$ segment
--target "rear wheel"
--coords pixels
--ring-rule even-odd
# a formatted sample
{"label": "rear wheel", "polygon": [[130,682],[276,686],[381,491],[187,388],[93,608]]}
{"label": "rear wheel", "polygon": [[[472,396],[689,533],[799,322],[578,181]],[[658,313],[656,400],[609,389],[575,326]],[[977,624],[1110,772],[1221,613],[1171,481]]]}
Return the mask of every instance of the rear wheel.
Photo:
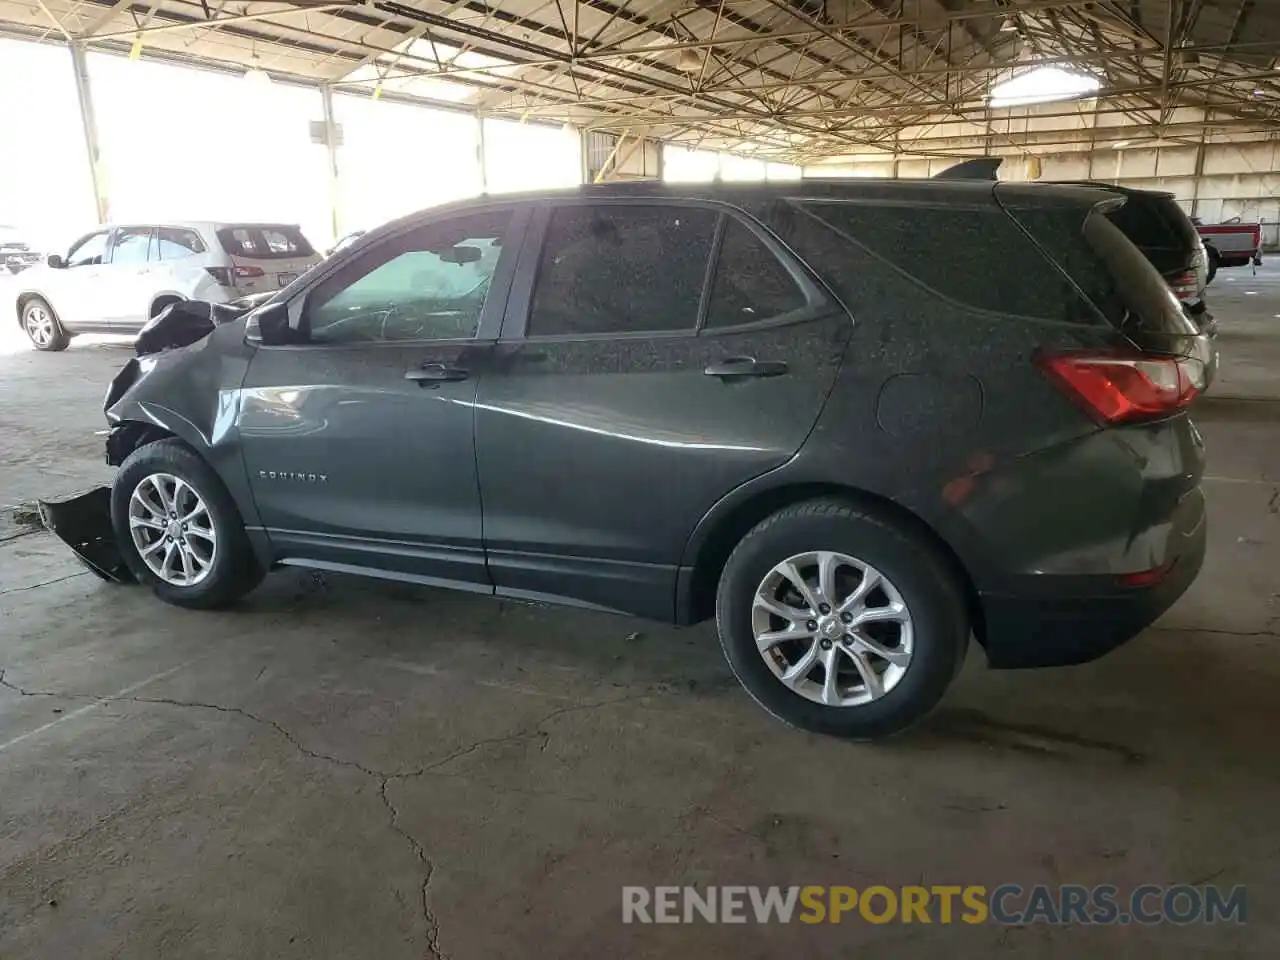
{"label": "rear wheel", "polygon": [[254,588],[264,576],[250,545],[237,507],[214,470],[180,440],[166,439],[141,446],[125,459],[113,483],[111,512],[114,531],[123,558],[135,576],[168,603],[191,608],[213,608],[228,605]]}
{"label": "rear wheel", "polygon": [[22,305],[22,326],[32,343],[38,350],[55,352],[63,350],[69,345],[70,339],[53,310],[45,300],[39,297],[32,297]]}
{"label": "rear wheel", "polygon": [[762,522],[744,537],[725,565],[717,596],[717,621],[722,647],[734,673],[758,703],[781,720],[808,730],[857,739],[873,739],[899,732],[925,716],[937,703],[962,664],[970,630],[962,589],[931,546],[885,519],[839,500],[816,500],[788,507]]}

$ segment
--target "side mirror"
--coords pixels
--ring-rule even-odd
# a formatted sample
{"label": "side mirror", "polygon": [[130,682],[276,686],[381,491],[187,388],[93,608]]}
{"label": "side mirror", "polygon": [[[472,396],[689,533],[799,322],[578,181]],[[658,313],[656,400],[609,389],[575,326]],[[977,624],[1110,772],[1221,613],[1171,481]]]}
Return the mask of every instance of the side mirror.
{"label": "side mirror", "polygon": [[66,262],[60,255],[54,254],[50,254],[46,260],[47,266],[54,269],[61,269],[66,267]]}
{"label": "side mirror", "polygon": [[262,344],[269,346],[276,346],[302,342],[300,332],[291,327],[287,302],[275,302],[262,307],[254,316]]}

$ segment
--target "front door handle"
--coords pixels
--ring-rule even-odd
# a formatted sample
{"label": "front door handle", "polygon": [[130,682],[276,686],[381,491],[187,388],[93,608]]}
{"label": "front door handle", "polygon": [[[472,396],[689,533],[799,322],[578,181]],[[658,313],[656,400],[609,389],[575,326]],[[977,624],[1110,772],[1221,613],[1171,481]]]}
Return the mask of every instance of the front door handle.
{"label": "front door handle", "polygon": [[727,358],[708,365],[704,370],[704,374],[724,379],[773,377],[785,375],[788,371],[788,365],[783,361],[759,360],[752,357],[741,356]]}
{"label": "front door handle", "polygon": [[415,369],[411,369],[405,373],[405,379],[425,383],[446,382],[467,380],[469,374],[467,370],[443,363],[428,362]]}

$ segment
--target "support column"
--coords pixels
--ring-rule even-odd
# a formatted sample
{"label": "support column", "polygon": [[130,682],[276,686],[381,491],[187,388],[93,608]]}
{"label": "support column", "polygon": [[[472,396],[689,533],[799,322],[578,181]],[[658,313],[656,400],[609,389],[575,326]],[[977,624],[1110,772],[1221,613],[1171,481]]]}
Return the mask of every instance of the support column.
{"label": "support column", "polygon": [[329,84],[323,84],[320,89],[321,95],[327,159],[326,167],[329,193],[329,201],[332,233],[335,242],[342,237],[342,220],[340,212],[340,195],[338,159],[339,129],[334,116],[332,88]]}
{"label": "support column", "polygon": [[1199,195],[1204,170],[1207,129],[1210,113],[1206,109],[1202,114],[1206,125],[1202,129],[1200,141],[1197,146],[1193,176],[1193,194],[1190,215],[1194,217],[1198,215]]}
{"label": "support column", "polygon": [[478,132],[477,149],[477,159],[479,166],[481,193],[488,193],[487,160],[484,118],[477,113],[476,118]]}
{"label": "support column", "polygon": [[96,215],[99,224],[106,223],[109,217],[109,207],[106,187],[104,182],[97,130],[84,46],[70,41],[68,45],[72,59],[78,101],[87,156],[89,161]]}

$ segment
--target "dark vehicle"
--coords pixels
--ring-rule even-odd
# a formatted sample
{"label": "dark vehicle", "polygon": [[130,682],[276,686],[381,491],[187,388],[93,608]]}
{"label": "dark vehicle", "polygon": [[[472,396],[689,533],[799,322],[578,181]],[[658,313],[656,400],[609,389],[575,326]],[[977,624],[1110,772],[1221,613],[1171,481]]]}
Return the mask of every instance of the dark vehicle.
{"label": "dark vehicle", "polygon": [[1092,188],[978,182],[810,181],[769,187],[612,185],[569,193],[475,200],[388,223],[247,314],[173,337],[164,350],[134,359],[108,391],[108,461],[119,467],[110,498],[115,537],[127,569],[169,603],[200,608],[232,603],[281,563],[446,586],[502,597],[547,599],[687,624],[715,617],[728,663],[755,699],[777,717],[812,730],[867,739],[901,730],[933,708],[960,667],[972,633],[995,668],[1087,662],[1131,638],[1176,600],[1196,577],[1204,555],[1203,445],[1185,410],[1202,385],[1207,345],[1153,267],[1106,216],[1120,199]]}
{"label": "dark vehicle", "polygon": [[24,242],[13,240],[0,240],[0,269],[12,274],[16,274],[43,262],[43,255]]}

